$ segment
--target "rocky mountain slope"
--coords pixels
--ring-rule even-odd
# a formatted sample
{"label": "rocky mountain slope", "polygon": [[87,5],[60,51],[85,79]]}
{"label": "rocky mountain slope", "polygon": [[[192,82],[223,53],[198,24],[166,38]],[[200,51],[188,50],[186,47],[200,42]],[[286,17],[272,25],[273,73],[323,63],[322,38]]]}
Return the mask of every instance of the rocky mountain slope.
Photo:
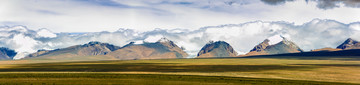
{"label": "rocky mountain slope", "polygon": [[349,49],[360,49],[360,42],[352,39],[350,38],[349,37],[346,41],[341,44],[342,45],[337,46],[338,49],[348,50]]}
{"label": "rocky mountain slope", "polygon": [[107,43],[104,43],[93,41],[86,44],[81,45],[77,45],[66,48],[59,49],[48,51],[50,50],[39,50],[38,52],[34,53],[31,54],[26,57],[40,57],[45,56],[43,57],[50,56],[84,56],[90,56],[101,55],[105,55],[109,53],[118,49],[120,49],[120,47],[112,45]]}
{"label": "rocky mountain slope", "polygon": [[292,53],[303,52],[303,50],[299,48],[296,44],[290,41],[283,37],[282,38],[281,36],[282,40],[277,42],[277,43],[270,44],[271,40],[267,39],[266,39],[258,45],[257,45],[248,53],[245,55],[262,55],[275,54]]}
{"label": "rocky mountain slope", "polygon": [[163,38],[154,43],[145,42],[142,44],[134,44],[134,42],[132,42],[124,46],[120,49],[114,51],[108,54],[108,56],[113,56],[118,59],[123,60],[127,60],[146,59],[161,59],[180,58],[185,58],[189,55],[185,52],[172,41],[169,40],[165,38]]}
{"label": "rocky mountain slope", "polygon": [[233,57],[237,56],[237,53],[227,42],[223,41],[218,41],[214,42],[212,41],[210,42],[203,47],[202,48],[197,55],[197,58],[203,58],[220,57]]}
{"label": "rocky mountain slope", "polygon": [[0,60],[6,60],[13,59],[13,58],[17,53],[13,50],[3,47],[0,47]]}

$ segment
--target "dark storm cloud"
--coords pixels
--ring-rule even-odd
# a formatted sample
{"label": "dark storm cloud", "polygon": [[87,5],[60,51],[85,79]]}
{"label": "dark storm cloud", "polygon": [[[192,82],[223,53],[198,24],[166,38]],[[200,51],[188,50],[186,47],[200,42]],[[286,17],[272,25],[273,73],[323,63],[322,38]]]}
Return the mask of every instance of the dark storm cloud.
{"label": "dark storm cloud", "polygon": [[[310,1],[318,3],[317,4],[316,7],[322,9],[326,10],[329,9],[338,8],[342,5],[340,4],[344,4],[345,7],[347,7],[360,8],[360,0],[311,0]],[[295,0],[260,0],[264,3],[270,5],[282,5],[286,3],[286,2],[290,2]],[[309,1],[309,0],[305,0],[306,2],[310,2]]]}
{"label": "dark storm cloud", "polygon": [[345,4],[343,5],[347,7],[359,8],[360,6],[360,0],[315,0],[313,1],[317,2],[317,7],[321,9],[326,9],[324,10],[329,9],[331,9],[340,7],[341,4]]}
{"label": "dark storm cloud", "polygon": [[295,1],[293,0],[260,0],[266,4],[271,5],[280,5],[284,4],[289,1]]}

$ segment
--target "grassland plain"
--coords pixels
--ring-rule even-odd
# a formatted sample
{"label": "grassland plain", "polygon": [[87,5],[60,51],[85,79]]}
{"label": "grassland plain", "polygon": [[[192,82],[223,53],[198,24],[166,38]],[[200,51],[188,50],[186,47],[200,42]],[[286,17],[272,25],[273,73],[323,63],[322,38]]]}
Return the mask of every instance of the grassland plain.
{"label": "grassland plain", "polygon": [[0,61],[0,84],[83,84],[258,84],[262,85],[275,84],[289,84],[293,85],[320,84],[328,85],[345,84],[360,84],[360,61],[360,57],[324,57],[316,58],[290,57],[273,58],[233,58],[211,59],[174,59],[152,60],[127,60],[121,61],[117,60],[103,61],[70,61],[32,60]]}

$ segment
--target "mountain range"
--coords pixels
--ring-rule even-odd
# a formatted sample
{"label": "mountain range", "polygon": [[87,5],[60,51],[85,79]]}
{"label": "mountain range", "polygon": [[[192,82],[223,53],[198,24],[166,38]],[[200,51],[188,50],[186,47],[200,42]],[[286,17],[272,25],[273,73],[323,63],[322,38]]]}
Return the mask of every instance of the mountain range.
{"label": "mountain range", "polygon": [[[26,59],[40,58],[45,59],[53,59],[76,58],[81,59],[85,56],[94,56],[99,58],[108,59],[126,60],[149,59],[165,59],[186,58],[189,56],[184,50],[184,49],[178,46],[172,41],[165,38],[161,38],[161,39],[155,42],[148,42],[144,41],[141,43],[130,42],[130,43],[122,47],[113,45],[108,43],[103,43],[96,41],[92,41],[88,43],[82,45],[78,45],[52,50],[39,50],[36,52],[28,55],[24,58]],[[270,38],[266,39],[262,42],[255,46],[250,52],[245,55],[238,55],[231,45],[224,41],[211,41],[202,47],[202,48],[198,53],[196,58],[206,58],[229,57],[249,56],[258,55],[272,55],[294,53],[300,53],[305,52],[300,48],[293,42],[281,36],[275,36],[275,38]],[[360,43],[357,41],[349,38],[336,48],[329,48],[317,49],[311,51],[313,52],[332,52],[345,50],[360,49]],[[17,53],[16,51],[3,47],[0,50],[0,60],[13,59]]]}
{"label": "mountain range", "polygon": [[154,43],[151,43],[145,42],[142,44],[134,44],[134,42],[130,42],[130,43],[124,46],[120,49],[114,51],[110,53],[109,54],[109,55],[121,60],[148,59],[158,59],[185,58],[189,55],[185,52],[172,41],[169,40],[165,38],[161,38],[161,39]]}
{"label": "mountain range", "polygon": [[[153,43],[145,42],[142,44],[134,44],[134,42],[130,42],[130,43],[122,47],[112,45],[112,44],[107,43],[103,43],[95,41],[90,42],[86,44],[81,45],[77,45],[65,48],[58,49],[54,50],[40,50],[25,57],[25,59],[28,58],[39,58],[54,59],[70,57],[75,57],[94,56],[108,58],[122,60],[126,60],[147,59],[157,59],[178,58],[185,58],[189,55],[185,52],[172,41],[169,40],[165,38],[163,38]],[[103,56],[97,56],[99,55],[105,55]]]}
{"label": "mountain range", "polygon": [[[335,47],[341,44],[343,42],[338,42],[350,37],[360,40],[357,36],[360,32],[354,29],[348,27],[355,27],[359,24],[345,24],[330,20],[315,19],[300,26],[294,25],[290,23],[257,21],[238,24],[231,24],[212,26],[207,26],[203,28],[189,30],[180,28],[170,29],[157,28],[152,30],[140,30],[124,28],[119,28],[118,30],[94,32],[86,32],[86,29],[82,32],[58,32],[58,30],[43,28],[36,30],[33,28],[28,28],[24,26],[0,26],[0,47],[4,47],[15,50],[18,54],[12,59],[20,59],[39,50],[52,50],[60,48],[65,48],[76,45],[84,44],[93,41],[98,41],[104,43],[109,43],[118,46],[123,46],[132,41],[136,43],[144,41],[149,42],[155,42],[163,36],[171,40],[175,41],[178,46],[187,49],[183,51],[188,53],[190,58],[194,58],[202,47],[210,40],[221,40],[229,43],[238,54],[247,54],[253,47],[261,42],[265,39],[275,34],[282,35],[288,38],[299,46],[302,50],[307,51],[325,47]],[[331,23],[336,25],[329,26],[325,23]],[[323,30],[313,30],[319,27]],[[344,28],[350,28],[339,30],[337,28]],[[337,30],[342,32],[335,32],[332,30]],[[321,27],[326,25],[327,27]]]}
{"label": "mountain range", "polygon": [[119,49],[120,49],[120,47],[112,45],[107,43],[104,43],[93,41],[83,45],[77,45],[65,48],[52,50],[39,50],[38,52],[30,54],[24,58],[37,57],[41,57],[58,56],[89,56],[102,55],[106,55],[106,54],[116,50]]}

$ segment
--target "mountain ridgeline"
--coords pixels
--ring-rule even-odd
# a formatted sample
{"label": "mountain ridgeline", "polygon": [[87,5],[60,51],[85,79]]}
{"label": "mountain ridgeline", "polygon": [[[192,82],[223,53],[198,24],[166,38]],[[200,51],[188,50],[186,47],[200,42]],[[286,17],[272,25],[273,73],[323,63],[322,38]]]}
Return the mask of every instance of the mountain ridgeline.
{"label": "mountain ridgeline", "polygon": [[88,56],[101,55],[105,55],[110,52],[114,51],[118,49],[120,49],[120,47],[112,45],[107,43],[103,43],[95,41],[93,41],[86,44],[81,45],[77,45],[65,48],[52,50],[40,50],[37,52],[29,55],[26,57],[39,57],[56,56]]}
{"label": "mountain ridgeline", "polygon": [[231,45],[224,41],[217,41],[215,42],[211,41],[208,43],[203,47],[202,48],[197,55],[197,58],[204,58],[221,57],[233,57],[237,56],[237,53],[232,47]]}
{"label": "mountain ridgeline", "polygon": [[298,47],[295,43],[290,41],[283,37],[282,36],[282,40],[279,42],[275,44],[271,45],[269,44],[270,40],[268,39],[266,39],[258,45],[257,45],[248,53],[245,55],[266,55],[277,54],[292,53],[303,52],[303,50]]}
{"label": "mountain ridgeline", "polygon": [[[77,45],[65,48],[58,49],[52,50],[40,50],[25,57],[25,59],[41,58],[50,59],[81,59],[85,60],[89,57],[85,57],[90,55],[92,59],[98,60],[96,59],[127,60],[150,59],[167,59],[186,58],[189,56],[183,49],[178,46],[172,41],[165,38],[162,38],[156,42],[145,42],[145,41],[141,44],[135,44],[135,42],[131,42],[123,47],[116,46],[111,44],[94,41],[81,45]],[[329,52],[337,53],[336,55],[345,55],[354,56],[357,51],[359,51],[360,47],[360,43],[357,41],[350,38],[348,39],[336,48],[326,48],[313,50],[310,52],[306,53],[293,42],[281,36],[276,39],[266,39],[262,42],[255,46],[250,52],[245,55],[240,55],[243,56],[270,55],[299,53],[297,55],[305,54],[308,55],[335,55]],[[239,57],[237,53],[230,44],[224,41],[217,41],[215,42],[211,41],[203,46],[201,50],[197,53],[197,58],[208,58],[231,57]],[[16,51],[6,48],[0,48],[0,60],[13,59],[16,54]],[[355,54],[353,55],[347,54],[345,53],[350,53]],[[342,51],[344,50],[352,50],[350,51]]]}
{"label": "mountain ridgeline", "polygon": [[151,43],[145,42],[142,44],[134,44],[134,42],[131,42],[120,49],[117,50],[110,53],[109,56],[113,56],[118,59],[123,60],[145,59],[164,59],[185,58],[189,55],[185,52],[172,41],[169,40],[165,38],[163,38],[158,41],[154,43]]}
{"label": "mountain ridgeline", "polygon": [[[153,43],[150,43],[144,42],[144,44],[134,44],[134,42],[132,42],[122,47],[116,46],[106,43],[104,43],[93,41],[83,45],[77,45],[66,48],[59,49],[53,50],[40,50],[37,52],[29,55],[25,58],[38,57],[43,57],[56,58],[76,57],[87,56],[93,56],[111,58],[122,60],[144,59],[157,59],[178,58],[185,58],[189,55],[185,52],[172,41],[165,39],[167,38],[163,38],[157,42]],[[96,56],[98,55],[105,55],[103,56]]]}

